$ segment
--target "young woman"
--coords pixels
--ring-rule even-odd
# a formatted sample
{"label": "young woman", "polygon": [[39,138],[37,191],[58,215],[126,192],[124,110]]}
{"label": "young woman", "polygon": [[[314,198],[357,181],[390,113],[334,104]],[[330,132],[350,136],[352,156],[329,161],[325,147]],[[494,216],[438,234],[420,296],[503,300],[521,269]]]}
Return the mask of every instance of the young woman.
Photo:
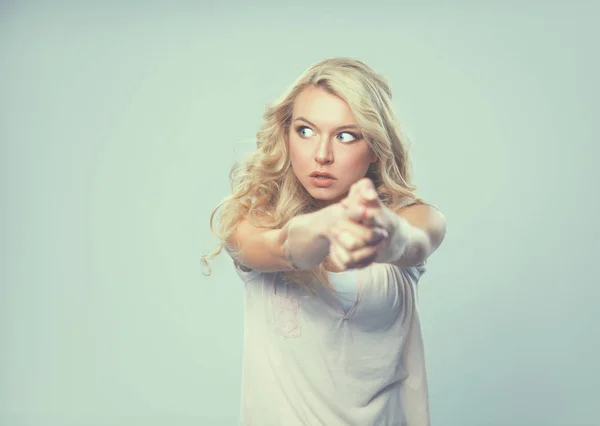
{"label": "young woman", "polygon": [[[217,206],[210,219],[210,227],[220,239],[222,245],[202,261],[226,249],[245,288],[245,332],[241,424],[250,426],[351,425],[429,425],[428,397],[423,343],[417,306],[417,283],[425,271],[427,258],[437,249],[445,235],[445,217],[435,208],[416,196],[411,180],[407,143],[393,109],[391,91],[385,79],[359,60],[335,58],[318,62],[303,73],[281,97],[265,109],[263,126],[257,134],[257,148],[243,163],[234,165],[231,174],[233,193]],[[217,232],[213,227],[215,212],[223,206]]]}

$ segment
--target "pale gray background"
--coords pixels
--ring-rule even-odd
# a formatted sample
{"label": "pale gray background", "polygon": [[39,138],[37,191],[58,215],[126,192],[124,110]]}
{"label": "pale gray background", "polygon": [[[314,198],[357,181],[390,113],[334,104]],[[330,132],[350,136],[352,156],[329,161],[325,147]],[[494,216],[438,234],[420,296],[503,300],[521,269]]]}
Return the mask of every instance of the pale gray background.
{"label": "pale gray background", "polygon": [[411,138],[419,194],[440,206],[448,221],[447,241],[429,261],[429,272],[422,278],[420,297],[426,343],[433,426],[599,426],[599,263],[598,78],[598,6],[582,2],[409,2],[326,3],[311,1],[239,4],[80,3],[0,2],[0,170],[1,176],[0,245],[0,424],[8,426],[235,425],[238,417],[242,342],[242,286],[225,254],[213,262],[214,274],[208,279],[200,274],[200,255],[216,246],[207,226],[210,212],[229,191],[228,172],[233,159],[253,148],[250,143],[262,119],[263,108],[312,63],[330,56],[358,57],[389,78],[396,107]]}

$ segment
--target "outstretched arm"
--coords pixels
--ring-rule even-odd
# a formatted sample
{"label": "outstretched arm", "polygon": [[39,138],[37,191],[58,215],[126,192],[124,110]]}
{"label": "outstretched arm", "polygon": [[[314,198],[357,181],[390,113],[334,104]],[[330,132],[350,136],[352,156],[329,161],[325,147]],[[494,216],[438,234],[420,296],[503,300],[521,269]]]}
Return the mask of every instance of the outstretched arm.
{"label": "outstretched arm", "polygon": [[401,209],[396,212],[384,206],[380,207],[385,229],[388,230],[390,236],[375,261],[379,263],[390,263],[402,267],[408,267],[421,264],[440,246],[445,236],[446,228],[445,218],[441,212],[432,206],[420,204],[416,204]]}
{"label": "outstretched arm", "polygon": [[273,229],[259,228],[253,225],[246,219],[242,220],[234,233],[227,242],[228,250],[237,262],[245,267],[265,272],[312,269],[324,261],[329,254],[330,244],[330,229],[338,222],[344,218],[357,218],[360,213],[359,208],[346,210],[340,204],[334,204],[315,212],[299,215],[289,220],[282,229]]}

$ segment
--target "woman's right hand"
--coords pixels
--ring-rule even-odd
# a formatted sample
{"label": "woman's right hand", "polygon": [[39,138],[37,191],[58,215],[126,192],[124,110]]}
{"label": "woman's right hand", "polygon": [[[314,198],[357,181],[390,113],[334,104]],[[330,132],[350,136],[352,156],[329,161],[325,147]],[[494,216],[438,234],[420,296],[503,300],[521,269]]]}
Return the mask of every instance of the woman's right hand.
{"label": "woman's right hand", "polygon": [[343,270],[365,267],[372,263],[377,256],[379,248],[383,245],[389,236],[387,232],[379,222],[379,200],[371,181],[366,178],[352,185],[347,197],[340,202],[329,207],[331,213],[327,235],[330,242],[330,258],[337,268]]}

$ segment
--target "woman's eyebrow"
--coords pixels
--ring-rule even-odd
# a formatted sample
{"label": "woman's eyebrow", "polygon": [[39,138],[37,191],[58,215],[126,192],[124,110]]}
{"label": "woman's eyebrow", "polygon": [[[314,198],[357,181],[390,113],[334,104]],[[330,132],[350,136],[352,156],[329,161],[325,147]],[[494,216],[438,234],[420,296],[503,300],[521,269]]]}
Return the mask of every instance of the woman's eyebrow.
{"label": "woman's eyebrow", "polygon": [[[344,129],[357,129],[359,128],[355,125],[343,125],[333,130],[336,131]],[[318,128],[318,126],[317,126],[305,118],[303,117],[298,117],[293,121],[299,121],[297,120],[303,121],[312,126],[313,127]]]}

